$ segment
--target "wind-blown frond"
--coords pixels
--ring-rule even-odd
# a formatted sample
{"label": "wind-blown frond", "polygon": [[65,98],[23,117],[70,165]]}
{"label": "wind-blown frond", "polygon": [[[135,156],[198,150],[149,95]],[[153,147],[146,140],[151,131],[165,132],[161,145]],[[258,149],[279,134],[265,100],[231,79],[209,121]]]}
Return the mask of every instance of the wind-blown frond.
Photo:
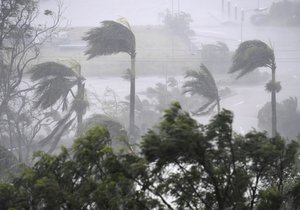
{"label": "wind-blown frond", "polygon": [[62,133],[62,129],[67,123],[72,121],[73,123],[73,120],[70,120],[71,117],[73,113],[73,110],[70,110],[64,117],[57,122],[55,126],[52,130],[50,134],[44,138],[39,142],[38,141],[38,145],[39,147],[43,147],[47,145],[48,145],[49,142],[53,141],[54,138],[55,140],[55,136],[60,135],[61,131]]}
{"label": "wind-blown frond", "polygon": [[76,76],[76,73],[70,68],[62,64],[54,62],[45,62],[43,63],[35,65],[30,71],[32,81],[35,81],[43,79],[47,77],[72,77]]}
{"label": "wind-blown frond", "polygon": [[89,30],[84,38],[83,36],[83,40],[87,41],[88,46],[84,54],[88,55],[88,59],[98,56],[116,54],[122,52],[127,53],[132,56],[135,55],[135,50],[136,46],[135,41],[135,37],[133,33],[129,28],[122,24],[114,21],[103,21],[101,27],[97,27]]}
{"label": "wind-blown frond", "polygon": [[35,90],[35,95],[37,98],[35,105],[36,107],[40,107],[44,109],[48,108],[56,103],[60,100],[62,100],[63,106],[63,110],[67,109],[67,103],[68,105],[67,96],[71,90],[77,83],[78,76],[73,70],[61,64],[53,62],[45,62],[34,66],[30,72],[31,74],[31,80],[37,82],[37,87]]}
{"label": "wind-blown frond", "polygon": [[73,123],[73,122],[75,119],[75,117],[74,117],[61,127],[59,131],[58,131],[53,139],[53,141],[49,150],[48,153],[52,153],[54,151],[62,137],[64,133],[66,133],[70,127]]}
{"label": "wind-blown frond", "polygon": [[197,94],[210,99],[214,99],[219,96],[218,95],[218,89],[214,79],[205,65],[201,64],[200,69],[200,71],[196,71],[192,70],[186,72],[185,78],[191,78],[191,80],[186,81],[183,86],[184,90],[184,93],[189,93],[193,95]]}
{"label": "wind-blown frond", "polygon": [[204,64],[201,64],[200,69],[200,71],[196,71],[192,70],[186,72],[185,78],[191,78],[190,80],[186,81],[185,82],[183,86],[184,90],[183,93],[189,93],[192,95],[198,95],[202,96],[207,99],[207,100],[208,101],[195,111],[192,112],[192,114],[197,115],[203,115],[207,114],[213,110],[217,105],[219,111],[219,102],[220,100],[219,95],[218,88],[215,81],[213,77],[207,68]]}
{"label": "wind-blown frond", "polygon": [[195,111],[190,112],[194,115],[201,116],[206,115],[213,111],[213,110],[217,105],[217,101],[213,100],[212,100],[208,101],[208,102],[204,104],[199,108]]}
{"label": "wind-blown frond", "polygon": [[65,105],[67,102],[67,96],[69,93],[71,88],[76,85],[76,81],[67,79],[65,78],[60,78],[56,77],[56,78],[45,80],[39,83],[35,91],[35,95],[37,96],[37,101],[35,102],[35,106],[38,107],[40,106],[41,108],[45,109],[53,105],[61,99],[62,100],[63,100],[65,108],[67,108]]}
{"label": "wind-blown frond", "polygon": [[250,40],[241,43],[235,53],[232,60],[232,65],[229,71],[229,73],[233,73],[239,71],[240,71],[237,77],[238,78],[239,78],[252,71],[259,67],[270,67],[274,62],[275,57],[274,56],[274,52],[268,45],[263,42],[259,40]]}
{"label": "wind-blown frond", "polygon": [[73,71],[74,75],[75,76],[79,78],[80,79],[85,80],[85,79],[81,74],[81,66],[79,62],[77,60],[73,59],[69,59],[65,60],[60,60],[59,62],[65,65]]}

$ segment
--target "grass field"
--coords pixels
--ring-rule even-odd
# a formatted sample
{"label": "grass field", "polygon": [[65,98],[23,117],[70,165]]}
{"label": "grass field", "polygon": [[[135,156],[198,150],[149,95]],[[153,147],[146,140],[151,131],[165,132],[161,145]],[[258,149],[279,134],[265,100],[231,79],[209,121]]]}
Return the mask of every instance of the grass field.
{"label": "grass field", "polygon": [[[200,64],[199,56],[190,50],[190,44],[186,43],[179,37],[168,32],[161,26],[134,26],[132,29],[136,37],[136,43],[137,49],[136,66],[137,76],[142,75],[173,74],[179,74],[189,68],[194,68]],[[122,53],[115,55],[98,57],[88,60],[84,53],[86,43],[81,39],[90,28],[79,27],[77,28],[67,28],[64,33],[69,37],[65,40],[61,39],[54,39],[43,47],[41,51],[41,57],[38,62],[50,61],[67,60],[73,59],[79,62],[82,67],[82,74],[86,76],[103,76],[107,75],[111,76],[116,75],[121,75],[126,69],[130,68],[130,59],[129,55]]]}

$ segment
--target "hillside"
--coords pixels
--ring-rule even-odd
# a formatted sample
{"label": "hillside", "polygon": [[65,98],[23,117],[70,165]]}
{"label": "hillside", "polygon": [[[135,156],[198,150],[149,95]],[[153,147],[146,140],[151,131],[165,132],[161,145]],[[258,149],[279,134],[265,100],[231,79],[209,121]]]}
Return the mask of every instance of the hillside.
{"label": "hillside", "polygon": [[[190,50],[190,46],[182,41],[179,37],[168,32],[160,26],[134,26],[132,29],[136,37],[137,53],[136,62],[137,76],[144,75],[179,73],[185,69],[194,67],[199,64],[199,60],[195,54]],[[41,51],[41,57],[38,62],[64,60],[73,59],[79,62],[82,66],[82,71],[83,75],[90,76],[117,75],[121,75],[128,68],[130,68],[130,59],[128,55],[123,53],[110,56],[103,56],[88,60],[84,53],[86,43],[81,39],[90,28],[78,27],[75,28],[69,28],[56,35],[50,42],[45,45]]]}

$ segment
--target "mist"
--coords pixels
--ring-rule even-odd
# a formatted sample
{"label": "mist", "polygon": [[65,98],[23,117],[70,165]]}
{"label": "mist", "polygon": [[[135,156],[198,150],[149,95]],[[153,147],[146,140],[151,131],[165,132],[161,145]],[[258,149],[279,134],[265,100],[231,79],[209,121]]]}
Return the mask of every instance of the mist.
{"label": "mist", "polygon": [[100,0],[28,0],[24,1],[0,0],[0,201],[0,209],[220,209],[298,209],[300,190],[299,168],[300,130],[300,111],[298,102],[300,97],[300,0]]}
{"label": "mist", "polygon": [[[299,98],[298,83],[299,73],[298,68],[300,53],[300,31],[298,27],[292,26],[277,26],[273,24],[265,25],[255,25],[251,19],[253,15],[267,12],[275,1],[268,0],[246,1],[222,1],[211,1],[200,0],[179,1],[173,0],[163,1],[159,0],[151,1],[143,1],[127,0],[126,2],[118,0],[106,1],[97,1],[93,0],[83,1],[64,0],[63,4],[64,12],[64,20],[68,28],[87,27],[99,27],[102,20],[116,20],[124,17],[130,24],[134,32],[145,26],[150,32],[152,27],[164,25],[163,18],[167,11],[174,13],[183,12],[191,16],[190,28],[194,33],[189,36],[188,50],[173,45],[174,40],[167,42],[166,46],[151,49],[144,44],[145,40],[137,36],[137,86],[137,93],[140,94],[149,87],[155,87],[156,83],[165,82],[167,77],[177,77],[179,83],[183,83],[183,76],[186,69],[195,68],[200,65],[201,59],[195,55],[205,44],[215,44],[219,42],[225,43],[233,53],[242,41],[257,39],[264,41],[274,49],[277,65],[277,77],[283,87],[277,97],[279,102],[291,97]],[[247,86],[238,81],[234,81],[233,74],[224,79],[224,75],[215,74],[216,81],[225,88],[228,83],[233,82],[231,88],[232,96],[223,100],[222,107],[233,111],[235,115],[234,127],[237,132],[245,133],[253,128],[257,128],[257,119],[258,111],[270,100],[269,95],[264,89],[264,82],[254,80],[257,78],[249,73],[251,86]],[[117,55],[104,58],[96,58],[106,62],[112,62],[113,69],[120,69],[115,72],[105,76],[105,73],[101,74],[101,70],[83,68],[82,75],[97,75],[97,79],[93,76],[92,80],[100,80],[98,84],[86,80],[87,86],[99,92],[99,97],[105,92],[106,88],[111,88],[123,99],[129,89],[128,83],[117,76],[130,66],[125,55]],[[51,1],[41,1],[41,9],[54,8],[55,4]],[[85,45],[84,41],[78,40],[70,40],[71,44]],[[211,115],[196,118],[203,122],[207,122]],[[266,74],[271,73],[265,68],[260,68],[259,72]],[[116,78],[106,79],[113,74]],[[181,53],[184,49],[191,52]],[[265,78],[266,81],[270,79],[270,75]],[[151,64],[156,64],[154,68],[151,68]],[[113,63],[114,59],[120,64]],[[155,49],[159,52],[156,56]],[[223,70],[228,73],[228,68]],[[105,68],[110,65],[106,63]],[[242,22],[242,15],[245,16]],[[119,66],[124,64],[124,68]]]}
{"label": "mist", "polygon": [[[290,2],[270,0],[215,0],[211,1],[203,0],[125,0],[98,1],[94,0],[69,0],[59,1],[41,0],[38,6],[39,13],[31,24],[39,30],[54,23],[53,30],[45,31],[45,36],[38,36],[27,42],[37,56],[28,62],[19,62],[24,64],[24,75],[19,73],[12,80],[19,77],[21,82],[17,87],[21,93],[26,92],[25,98],[33,104],[28,109],[38,113],[38,117],[45,116],[51,122],[32,135],[32,142],[39,141],[32,146],[28,143],[31,152],[38,148],[54,152],[58,150],[60,144],[71,146],[73,137],[85,131],[99,121],[114,122],[125,131],[138,140],[150,129],[157,124],[170,104],[176,101],[201,124],[207,124],[222,108],[232,111],[234,115],[233,130],[238,133],[245,134],[254,129],[268,132],[271,136],[271,106],[272,78],[271,63],[259,65],[238,79],[239,72],[229,73],[234,63],[233,58],[241,43],[251,40],[259,40],[266,44],[268,51],[274,53],[274,65],[276,72],[277,127],[279,134],[289,139],[296,138],[300,129],[300,115],[298,106],[299,90],[300,35],[299,16],[296,10],[289,16],[281,6],[290,7]],[[103,52],[99,49],[92,49],[98,44],[90,42],[93,38],[89,36],[95,27],[101,28],[107,20],[106,24],[120,24],[129,30],[130,40],[135,42],[129,50]],[[57,82],[57,87],[53,85],[51,90],[41,88],[45,81],[37,72],[34,77],[32,72],[49,68],[56,71],[51,65],[57,66],[66,70],[63,80],[57,76],[53,78],[52,73],[45,71],[45,75]],[[191,71],[199,72],[199,77],[208,78],[197,91],[188,85],[194,82]],[[14,102],[7,102],[13,109],[19,109],[20,98],[16,98]],[[22,146],[6,142],[5,146],[17,151]],[[59,95],[58,87],[67,89]],[[108,38],[106,43],[118,46]],[[31,113],[22,104],[24,113]],[[59,23],[55,24],[55,15],[58,15]],[[25,50],[22,59],[29,58]],[[130,78],[134,67],[135,79]],[[134,104],[134,116],[132,112],[132,104]],[[74,106],[79,106],[81,110],[76,110]],[[135,92],[136,98],[130,97]],[[133,81],[135,90],[131,89]],[[101,54],[93,55],[94,51]],[[45,93],[50,94],[45,99]],[[297,1],[293,1],[297,8]],[[111,49],[105,45],[104,49]],[[46,143],[50,139],[51,144]],[[212,85],[206,82],[211,81]],[[55,103],[51,104],[52,99]]]}
{"label": "mist", "polygon": [[[270,25],[258,26],[253,24],[250,19],[255,13],[257,9],[266,10],[276,1],[267,0],[263,1],[225,1],[222,10],[222,1],[206,1],[202,0],[176,1],[141,1],[129,0],[125,2],[116,0],[110,1],[70,1],[66,0],[63,3],[65,21],[68,27],[94,27],[99,26],[101,21],[106,20],[114,20],[125,17],[132,27],[134,32],[136,26],[159,26],[163,25],[163,15],[167,11],[175,13],[179,11],[184,12],[191,15],[191,29],[195,33],[189,36],[192,43],[199,50],[204,44],[216,44],[218,41],[226,43],[232,53],[236,49],[241,42],[246,40],[257,39],[261,40],[271,45],[274,49],[278,68],[277,77],[280,81],[282,85],[282,90],[278,95],[278,102],[291,97],[299,97],[298,86],[299,71],[297,71],[300,55],[300,31],[298,27],[278,26]],[[165,81],[167,76],[179,76],[182,83],[182,79],[178,73],[179,69],[194,68],[197,63],[197,59],[193,55],[193,51],[189,57],[184,56],[179,53],[182,49],[176,49],[170,42],[167,49],[144,49],[143,41],[137,37],[137,92],[142,92],[147,88],[145,84],[150,87],[161,81]],[[263,83],[250,86],[230,87],[235,95],[228,99],[224,99],[222,107],[231,110],[235,113],[235,128],[237,132],[247,132],[253,128],[257,128],[257,115],[258,111],[269,99],[269,95],[264,89]],[[119,85],[121,81],[116,82],[117,87],[114,87],[114,82],[101,78],[105,76],[98,71],[98,75],[102,81],[103,86],[93,85],[87,79],[87,85],[90,86],[100,92],[105,90],[108,87],[113,89],[123,97],[128,89],[128,85],[124,80],[122,88]],[[145,65],[165,60],[169,62],[158,63],[160,70],[156,69],[153,75],[145,70]],[[165,50],[166,54],[156,56],[151,54],[150,62],[143,57],[151,50],[151,51],[156,50],[160,51]],[[40,8],[50,8],[54,6],[53,1],[43,1]],[[143,74],[150,76],[156,76],[149,83],[144,81]],[[193,65],[188,65],[180,61],[184,59],[188,61],[192,61]],[[215,75],[217,81],[227,83],[226,79],[220,78]],[[199,120],[207,121],[210,117],[200,117]],[[243,24],[241,21],[242,10],[244,10],[244,19]],[[263,72],[269,72],[265,68],[259,68]],[[172,68],[178,69],[173,75]],[[105,59],[114,59],[112,55]],[[181,76],[184,76],[184,70],[181,70]],[[163,75],[157,75],[157,72],[162,72]],[[113,75],[120,74],[120,70]],[[228,11],[229,3],[230,2],[230,12]],[[127,67],[123,66],[121,72]],[[116,55],[122,57],[122,59],[126,56]],[[87,68],[85,72],[90,72]],[[224,68],[224,72],[229,71]],[[251,78],[255,81],[255,76]],[[235,7],[237,11],[235,15]],[[150,68],[149,71],[154,70]]]}

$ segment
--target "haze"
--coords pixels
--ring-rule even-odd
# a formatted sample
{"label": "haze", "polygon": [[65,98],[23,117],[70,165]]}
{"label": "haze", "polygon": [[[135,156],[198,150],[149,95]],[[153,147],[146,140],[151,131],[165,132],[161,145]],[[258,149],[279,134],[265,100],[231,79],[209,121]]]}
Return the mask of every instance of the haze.
{"label": "haze", "polygon": [[[200,49],[203,44],[214,44],[218,41],[226,43],[229,47],[231,51],[235,50],[241,41],[252,39],[259,39],[273,46],[277,60],[278,70],[277,77],[281,82],[283,89],[278,95],[279,102],[289,97],[299,97],[299,79],[300,75],[298,68],[300,57],[300,28],[293,27],[254,26],[250,21],[250,17],[255,14],[255,10],[269,8],[273,2],[279,2],[270,0],[258,0],[252,1],[246,0],[224,1],[224,9],[222,14],[222,0],[216,0],[209,1],[205,0],[189,0],[185,1],[169,0],[108,0],[104,1],[90,0],[81,1],[79,0],[63,0],[64,16],[68,22],[68,27],[90,27],[99,26],[101,21],[106,20],[116,20],[124,16],[132,26],[163,25],[163,16],[167,10],[174,13],[181,11],[190,14],[192,19],[191,28],[195,33],[190,39]],[[236,95],[223,101],[223,107],[234,111],[235,115],[235,127],[238,132],[245,132],[257,126],[257,112],[269,99],[269,95],[264,89],[263,85],[248,87],[240,87],[234,91]],[[101,86],[91,84],[87,81],[93,88],[97,87],[98,92],[103,92],[108,86],[120,94],[126,94],[128,87],[126,83],[121,88],[117,85],[121,82],[115,77],[116,82],[110,81],[102,81]],[[139,75],[139,67],[136,72],[138,77],[137,84],[137,93],[146,89],[145,82]],[[137,65],[141,67],[146,63],[139,57],[140,51],[148,51],[142,47],[140,43],[137,43]],[[54,2],[45,0],[41,2],[41,10],[49,8],[55,8]],[[176,61],[176,59],[185,59],[178,55],[173,54],[172,62],[168,57],[170,63]],[[152,79],[147,84],[147,86],[154,86],[159,81],[158,77],[156,81]],[[241,26],[241,10],[245,10],[245,21]],[[228,14],[228,1],[231,5],[230,17]],[[163,70],[172,77],[171,69]],[[201,119],[205,122],[210,117]],[[237,10],[237,17],[235,17],[235,7]],[[163,81],[165,76],[163,76],[160,81]],[[191,56],[188,60],[194,60]],[[112,85],[116,83],[117,87]],[[166,69],[166,65],[162,68]],[[177,50],[176,47],[173,52]],[[162,59],[158,57],[155,59]],[[253,101],[254,96],[256,100]]]}

